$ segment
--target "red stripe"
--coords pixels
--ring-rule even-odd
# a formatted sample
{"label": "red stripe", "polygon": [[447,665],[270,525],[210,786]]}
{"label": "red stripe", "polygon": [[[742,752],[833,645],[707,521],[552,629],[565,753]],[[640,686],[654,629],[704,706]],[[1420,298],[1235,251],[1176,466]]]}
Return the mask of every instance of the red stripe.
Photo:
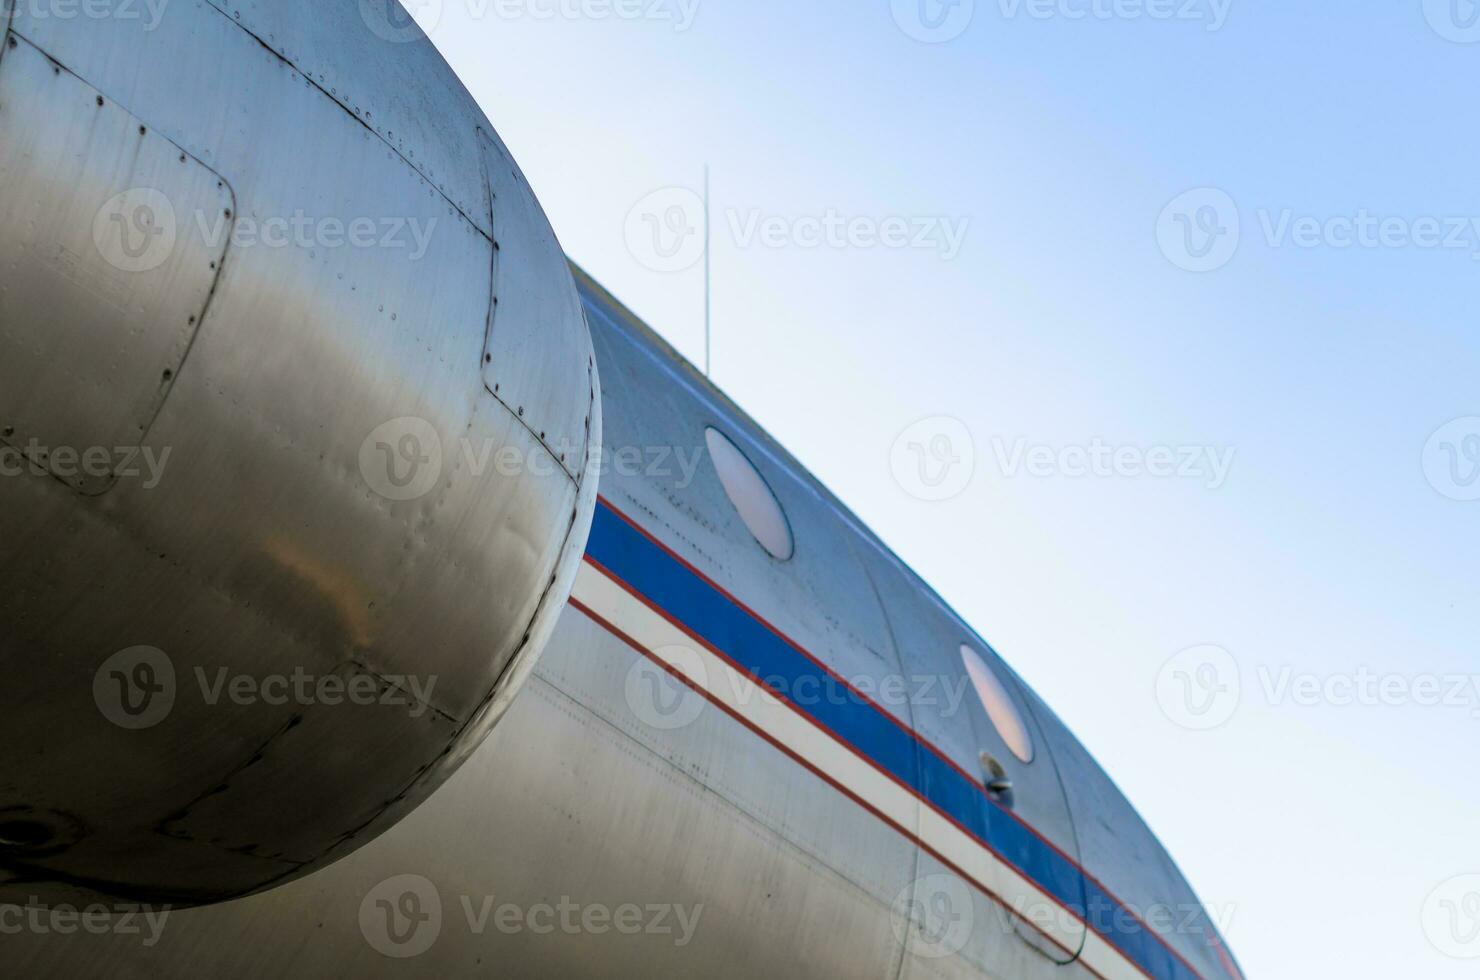
{"label": "red stripe", "polygon": [[[1079,862],[1019,815],[992,799],[981,784],[934,744],[926,739],[853,685],[829,666],[699,569],[602,495],[598,495],[598,502],[689,572],[844,687],[895,725],[919,745],[933,754],[979,790],[982,799],[1026,829],[1075,868],[1104,893],[1195,976],[1202,980],[1202,974],[1158,932],[1150,927],[1139,915]],[[672,624],[747,675],[755,676],[624,582],[620,577],[587,555],[586,561],[601,570],[631,594]],[[929,801],[855,750],[859,756],[991,851],[991,847]],[[1088,923],[1069,909],[1064,909],[1089,928]],[[801,714],[825,732],[809,715]],[[998,855],[1008,866],[1017,866]]]}
{"label": "red stripe", "polygon": [[[951,824],[1006,866],[1015,869],[1025,881],[1032,882],[1032,877],[984,839],[962,824],[955,818],[842,738],[792,701],[778,697],[779,702],[803,720],[846,750]],[[761,678],[659,606],[588,554],[584,561],[608,577],[612,582],[691,639],[740,673],[754,680],[759,686],[770,690]],[[1091,927],[1083,918],[1046,891],[1039,889],[1041,893],[1089,931]]]}
{"label": "red stripe", "polygon": [[[908,830],[815,765],[657,656],[633,638],[573,596],[568,602],[595,623],[752,732],[940,862],[1016,918],[1023,922],[1069,956],[1074,957],[1075,953],[1014,909],[1001,897]],[[1100,980],[1106,979],[1086,963],[1079,962],[1082,966]]]}

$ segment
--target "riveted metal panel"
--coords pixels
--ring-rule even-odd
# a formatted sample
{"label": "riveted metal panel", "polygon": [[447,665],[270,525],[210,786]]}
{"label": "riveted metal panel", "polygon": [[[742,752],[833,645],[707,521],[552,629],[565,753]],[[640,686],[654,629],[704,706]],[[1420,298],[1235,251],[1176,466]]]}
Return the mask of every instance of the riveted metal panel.
{"label": "riveted metal panel", "polygon": [[[0,811],[13,804],[76,817],[87,829],[60,852],[0,852],[0,893],[49,899],[71,881],[96,891],[198,903],[240,894],[329,862],[363,844],[426,799],[480,744],[529,671],[563,606],[590,520],[596,480],[576,481],[482,383],[493,262],[490,238],[411,161],[324,88],[207,0],[171,0],[157,22],[119,17],[60,19],[17,10],[20,49],[29,41],[229,180],[239,213],[209,307],[144,446],[169,463],[158,483],[124,479],[101,501],[78,496],[47,475],[1,480],[0,661],[16,678],[0,692],[0,714],[13,757],[46,761],[14,768],[0,791]],[[396,726],[357,705],[217,697],[199,679],[329,675],[350,663],[374,678],[421,678],[431,711]],[[145,644],[172,661],[176,697],[158,725],[124,733],[96,705],[92,677],[116,652]],[[461,119],[452,138],[467,145],[479,210],[487,211],[477,145],[481,114],[443,65],[417,94],[429,117]],[[297,55],[307,64],[390,57],[417,47],[356,47],[300,25]],[[593,388],[581,358],[571,400],[589,406]],[[33,343],[46,339],[41,323],[6,319]],[[323,4],[325,16],[358,18],[355,2]],[[272,810],[279,792],[294,794],[295,821]],[[546,288],[573,291],[565,268]],[[360,738],[385,750],[338,751]],[[386,80],[383,98],[398,103],[405,93]],[[397,73],[436,59],[430,47]],[[519,462],[510,469],[495,454],[508,449]],[[25,229],[5,221],[0,241]]]}
{"label": "riveted metal panel", "polygon": [[[480,130],[479,135],[490,193],[494,248],[493,294],[484,362],[484,380],[487,388],[525,423],[574,478],[581,472],[587,451],[595,390],[595,365],[583,310],[574,292],[555,295],[542,284],[571,274],[561,249],[528,183],[498,138]],[[586,391],[588,399],[570,398],[571,391]]]}
{"label": "riveted metal panel", "polygon": [[[304,75],[311,83],[386,142],[487,236],[489,232],[478,147],[469,133],[482,123],[481,114],[451,69],[397,0],[358,0],[303,3],[278,0],[209,0],[217,9]],[[443,8],[440,3],[422,6],[438,15]]]}
{"label": "riveted metal panel", "polygon": [[[811,655],[844,683],[873,694],[879,709],[906,726],[911,719],[912,678],[902,670],[885,616],[854,546],[853,533],[752,421],[730,407],[594,284],[580,279],[603,383],[602,496],[679,558]],[[808,975],[892,976],[905,949],[895,905],[908,894],[917,867],[913,840],[712,706],[703,709],[692,723],[670,728],[635,713],[631,685],[642,682],[640,658],[620,644],[595,636],[573,651],[552,650],[539,673],[601,717],[627,741],[684,772],[700,774],[705,786],[785,853],[794,851],[815,868],[813,876],[767,898],[785,896],[792,928],[809,934],[820,928],[839,938],[822,950],[811,940],[794,946],[786,933],[773,933],[772,947]],[[747,455],[781,503],[796,539],[794,556],[779,562],[757,543],[724,490],[706,448],[705,430],[713,425]],[[759,921],[771,911],[746,893],[745,872],[715,867],[709,893],[748,921]],[[794,703],[814,705],[822,699],[849,698],[842,684],[812,689],[799,682],[784,695]],[[704,846],[719,853],[735,850],[729,831],[716,827]],[[901,823],[914,833],[914,810]],[[807,675],[822,678],[822,666]]]}
{"label": "riveted metal panel", "polygon": [[[645,525],[679,555],[801,645],[843,678],[876,691],[886,681],[899,682],[901,667],[883,611],[853,544],[853,535],[792,464],[779,456],[769,438],[750,420],[717,399],[703,381],[690,381],[688,366],[673,359],[611,299],[586,280],[585,294],[606,402],[602,495]],[[777,561],[756,541],[725,492],[708,454],[704,429],[713,425],[747,455],[779,501],[795,536],[795,553],[788,561]],[[906,724],[910,718],[908,697],[891,697],[880,706]]]}
{"label": "riveted metal panel", "polygon": [[[454,740],[458,723],[418,698],[418,690],[399,678],[391,680],[366,671],[360,664],[348,662],[330,673],[337,691],[342,685],[344,703],[331,710],[306,711],[264,739],[238,769],[160,822],[159,833],[187,842],[208,841],[216,847],[301,866],[311,862],[339,843],[344,831],[368,825],[407,786],[406,774],[430,766],[442,747]],[[307,799],[317,795],[331,795],[349,810],[353,820],[337,833],[305,820],[294,807],[285,807],[282,801]],[[383,762],[367,774],[351,762],[367,755]],[[327,766],[326,760],[344,760]]]}
{"label": "riveted metal panel", "polygon": [[0,222],[13,231],[0,240],[0,437],[34,467],[45,469],[86,495],[105,493],[132,460],[172,388],[204,314],[226,253],[235,202],[226,180],[22,38],[0,64],[0,181]]}
{"label": "riveted metal panel", "polygon": [[[1019,818],[1077,863],[1078,845],[1071,813],[1048,740],[1032,709],[1026,691],[996,653],[929,591],[890,554],[872,547],[870,567],[898,639],[902,658],[909,672],[940,678],[943,697],[916,705],[916,731],[981,788],[988,778],[983,753],[1000,766],[1012,784],[1013,790],[994,802],[982,793],[979,803],[987,815],[987,827]],[[1026,764],[1014,755],[987,715],[967,675],[961,653],[962,644],[976,651],[1008,692],[1032,740],[1036,754]],[[1032,948],[1053,962],[1070,963],[1083,947],[1083,930],[1076,927],[1080,944],[1067,949],[1044,940],[1043,935],[1020,918],[1011,917],[1011,928]],[[1000,953],[989,945],[977,949],[987,957],[977,965],[991,969]],[[1078,888],[1073,911],[1083,911],[1084,891]],[[960,955],[973,956],[969,946]]]}
{"label": "riveted metal panel", "polygon": [[[1035,697],[1036,708],[1063,773],[1067,794],[1072,807],[1086,865],[1091,868],[1101,888],[1144,919],[1144,929],[1155,933],[1205,977],[1227,976],[1228,970],[1218,962],[1214,941],[1219,932],[1169,853],[1113,780],[1053,712]],[[1104,909],[1094,910],[1100,920],[1122,930],[1133,929]],[[1163,910],[1171,916],[1152,914]]]}

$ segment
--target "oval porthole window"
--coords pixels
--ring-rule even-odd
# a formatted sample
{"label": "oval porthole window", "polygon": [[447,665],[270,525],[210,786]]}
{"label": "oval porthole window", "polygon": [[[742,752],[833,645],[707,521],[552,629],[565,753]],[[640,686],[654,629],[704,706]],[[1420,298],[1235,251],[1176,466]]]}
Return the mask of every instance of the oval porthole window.
{"label": "oval porthole window", "polygon": [[778,500],[760,473],[745,455],[721,432],[709,426],[706,430],[706,442],[713,466],[729,499],[750,532],[760,545],[776,559],[786,561],[792,556],[794,548],[791,528]]}
{"label": "oval porthole window", "polygon": [[1025,719],[1003,683],[975,649],[962,644],[960,651],[968,675],[988,716],[1000,737],[1014,756],[1024,763],[1031,763],[1035,754],[1033,741]]}

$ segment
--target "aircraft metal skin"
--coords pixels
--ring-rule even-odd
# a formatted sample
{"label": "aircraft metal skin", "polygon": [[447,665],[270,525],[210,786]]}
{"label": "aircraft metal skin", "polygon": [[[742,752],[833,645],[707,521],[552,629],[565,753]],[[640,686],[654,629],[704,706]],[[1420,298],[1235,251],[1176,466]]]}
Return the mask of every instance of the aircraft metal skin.
{"label": "aircraft metal skin", "polygon": [[[0,422],[0,654],[8,679],[1,700],[0,977],[756,977],[1242,980],[1210,917],[1151,831],[1060,720],[970,628],[759,427],[562,253],[533,193],[485,117],[421,33],[379,0],[179,0],[153,9],[117,0],[108,16],[59,18],[4,4],[0,12]],[[731,502],[707,448],[711,430],[729,440],[771,489],[795,543],[786,561],[765,551]],[[1035,750],[1024,763],[984,709],[961,658],[964,645],[997,680]]]}

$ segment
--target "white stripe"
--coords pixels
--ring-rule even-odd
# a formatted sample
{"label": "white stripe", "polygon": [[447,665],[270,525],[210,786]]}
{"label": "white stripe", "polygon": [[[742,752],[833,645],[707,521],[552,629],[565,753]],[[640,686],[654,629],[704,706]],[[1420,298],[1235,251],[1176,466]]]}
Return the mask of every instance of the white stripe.
{"label": "white stripe", "polygon": [[1097,932],[1088,929],[1084,949],[1081,953],[1080,959],[1090,965],[1107,980],[1146,980],[1147,974],[1127,959]]}
{"label": "white stripe", "polygon": [[[975,880],[979,888],[984,888],[1067,949],[1075,950],[1085,941],[1080,960],[1109,980],[1144,980],[1145,974],[1031,881],[880,770],[851,747],[815,725],[752,678],[740,672],[643,603],[598,568],[582,562],[572,596],[670,668],[684,675],[696,686],[910,833]],[[1055,914],[1030,914],[1035,910],[1052,910]]]}

